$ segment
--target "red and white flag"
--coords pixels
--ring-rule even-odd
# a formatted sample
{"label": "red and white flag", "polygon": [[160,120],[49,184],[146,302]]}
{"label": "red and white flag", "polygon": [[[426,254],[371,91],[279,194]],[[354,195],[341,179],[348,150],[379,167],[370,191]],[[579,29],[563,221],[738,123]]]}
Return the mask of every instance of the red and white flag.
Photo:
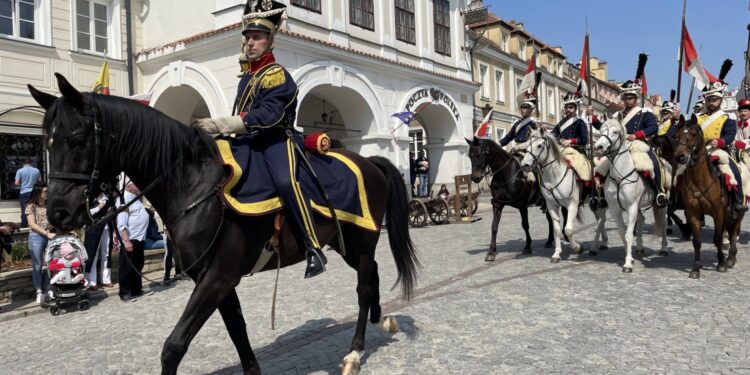
{"label": "red and white flag", "polygon": [[583,53],[582,56],[579,70],[579,74],[580,78],[578,84],[577,93],[576,93],[579,97],[590,96],[587,85],[588,77],[589,53],[589,38],[588,33],[585,36]]}
{"label": "red and white flag", "polygon": [[135,100],[142,104],[146,106],[149,106],[151,101],[152,93],[141,93],[143,94],[138,94],[131,96],[125,97],[132,100]]}
{"label": "red and white flag", "polygon": [[535,86],[535,78],[536,64],[534,55],[532,55],[530,61],[523,79],[519,87],[519,91],[517,94],[517,100],[520,101],[524,99],[526,93],[530,93],[534,90]]}
{"label": "red and white flag", "polygon": [[684,70],[689,74],[695,78],[695,84],[696,88],[701,89],[709,85],[712,80],[716,80],[706,70],[700,61],[698,55],[691,38],[685,25],[683,25],[682,36],[683,44]]}
{"label": "red and white flag", "polygon": [[491,109],[488,113],[483,120],[481,124],[475,133],[475,137],[482,138],[487,138],[488,136],[488,131],[494,109]]}

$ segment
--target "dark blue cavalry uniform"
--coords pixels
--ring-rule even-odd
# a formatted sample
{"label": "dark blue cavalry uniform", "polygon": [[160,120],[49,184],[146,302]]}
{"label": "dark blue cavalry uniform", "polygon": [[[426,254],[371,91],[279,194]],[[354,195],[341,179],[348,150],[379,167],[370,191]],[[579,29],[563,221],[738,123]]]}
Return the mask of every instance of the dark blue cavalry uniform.
{"label": "dark blue cavalry uniform", "polygon": [[[657,120],[653,113],[641,109],[637,109],[638,111],[625,125],[627,134],[631,134],[635,135],[637,139],[642,140],[656,134],[659,128],[658,125]],[[592,122],[592,126],[597,129],[600,129],[602,122],[597,118],[595,116]],[[622,117],[623,119],[628,115],[622,112]]]}
{"label": "dark blue cavalry uniform", "polygon": [[587,125],[581,118],[576,118],[570,125],[566,125],[570,119],[562,119],[553,129],[551,134],[560,140],[570,140],[572,145],[577,146],[585,146],[588,142],[588,132]]}
{"label": "dark blue cavalry uniform", "polygon": [[500,140],[500,143],[503,147],[512,141],[515,141],[516,144],[521,143],[528,141],[532,127],[535,123],[535,120],[530,116],[526,122],[527,119],[522,119],[517,122],[512,126],[510,131]]}
{"label": "dark blue cavalry uniform", "polygon": [[[303,147],[303,140],[300,134],[294,133],[293,140],[289,138],[286,132],[293,129],[293,125],[296,114],[298,88],[288,71],[274,62],[270,62],[254,72],[247,71],[241,78],[235,102],[235,112],[240,114],[249,134],[244,137],[252,137],[253,148],[262,152],[265,163],[280,197],[284,204],[286,215],[295,225],[308,248],[320,249],[320,245],[316,237],[310,202],[297,180],[299,166],[298,157],[293,141]],[[273,55],[269,53],[269,61],[273,61]]]}

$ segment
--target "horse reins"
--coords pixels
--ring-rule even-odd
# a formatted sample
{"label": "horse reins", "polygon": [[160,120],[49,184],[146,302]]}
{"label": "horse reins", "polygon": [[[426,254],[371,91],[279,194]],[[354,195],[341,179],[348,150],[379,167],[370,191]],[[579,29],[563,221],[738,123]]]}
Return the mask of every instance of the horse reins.
{"label": "horse reins", "polygon": [[[566,168],[566,170],[563,174],[561,178],[552,188],[548,188],[541,179],[542,171],[554,163],[557,159],[553,158],[553,160],[545,164],[538,167],[540,178],[539,185],[546,190],[552,195],[558,205],[562,207],[562,205],[559,200],[556,196],[554,192],[565,180],[571,168]],[[545,149],[545,157],[541,160],[545,160],[549,158],[551,145],[549,143],[549,138],[543,138],[544,143],[548,146]],[[532,152],[531,155],[534,160],[534,165],[540,165],[539,160]],[[575,179],[572,179],[571,190],[575,183]],[[532,137],[538,139],[543,139],[540,137]]]}

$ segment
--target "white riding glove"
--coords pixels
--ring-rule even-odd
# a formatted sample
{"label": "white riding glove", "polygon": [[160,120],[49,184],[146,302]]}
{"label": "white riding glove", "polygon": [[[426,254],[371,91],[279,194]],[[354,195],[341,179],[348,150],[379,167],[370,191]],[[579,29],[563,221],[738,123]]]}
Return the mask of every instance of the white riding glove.
{"label": "white riding glove", "polygon": [[241,134],[248,134],[241,116],[237,115],[237,116],[214,118],[204,118],[195,120],[192,125],[203,130],[214,137],[220,134],[228,134],[232,133]]}

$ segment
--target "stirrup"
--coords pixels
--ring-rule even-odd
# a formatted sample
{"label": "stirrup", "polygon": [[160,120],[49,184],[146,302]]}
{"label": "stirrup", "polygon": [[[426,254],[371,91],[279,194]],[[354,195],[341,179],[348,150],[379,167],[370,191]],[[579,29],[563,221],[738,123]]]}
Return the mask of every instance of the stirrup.
{"label": "stirrup", "polygon": [[308,248],[307,255],[307,266],[306,266],[304,278],[310,278],[318,275],[322,273],[326,270],[325,264],[327,263],[327,258],[320,249],[316,249]]}
{"label": "stirrup", "polygon": [[669,203],[669,201],[664,193],[658,193],[655,200],[655,204],[659,207],[666,207]]}
{"label": "stirrup", "polygon": [[736,204],[734,208],[735,211],[739,213],[743,213],[748,211],[748,207],[741,204]]}

